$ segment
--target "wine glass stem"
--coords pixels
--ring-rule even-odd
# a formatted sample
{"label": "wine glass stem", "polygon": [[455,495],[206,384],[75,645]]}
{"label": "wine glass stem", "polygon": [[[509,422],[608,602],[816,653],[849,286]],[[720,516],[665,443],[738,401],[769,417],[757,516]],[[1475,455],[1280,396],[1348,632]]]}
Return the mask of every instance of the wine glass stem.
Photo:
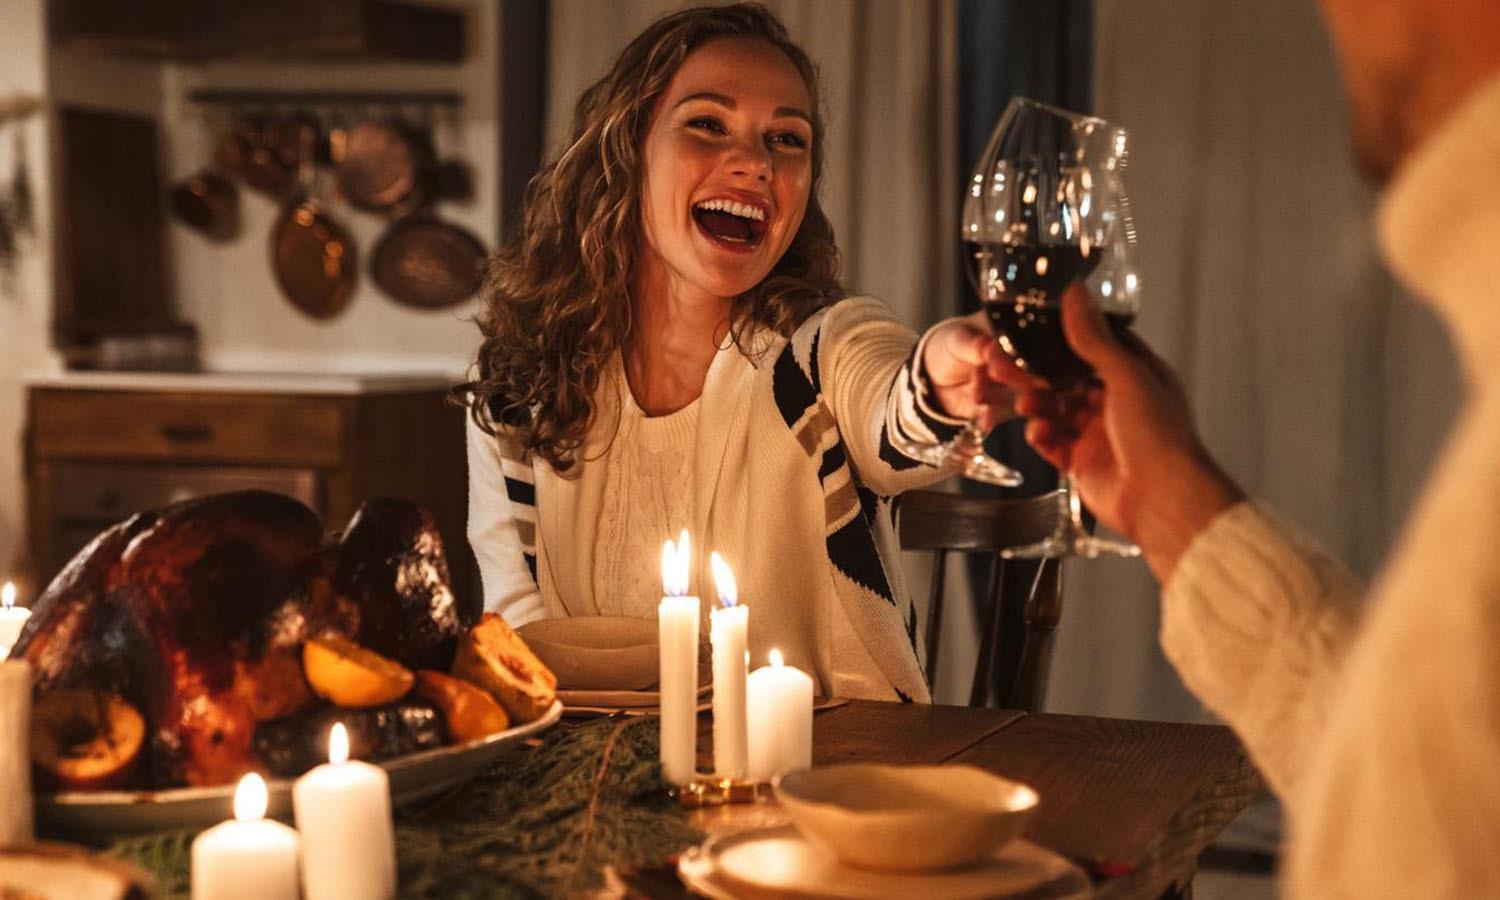
{"label": "wine glass stem", "polygon": [[1073,480],[1067,470],[1059,470],[1058,479],[1061,520],[1061,527],[1068,533],[1076,537],[1087,534],[1082,518],[1081,501],[1074,487]]}
{"label": "wine glass stem", "polygon": [[980,428],[979,419],[970,419],[965,424],[960,434],[955,442],[955,446],[960,447],[966,455],[970,456],[983,453],[986,432]]}

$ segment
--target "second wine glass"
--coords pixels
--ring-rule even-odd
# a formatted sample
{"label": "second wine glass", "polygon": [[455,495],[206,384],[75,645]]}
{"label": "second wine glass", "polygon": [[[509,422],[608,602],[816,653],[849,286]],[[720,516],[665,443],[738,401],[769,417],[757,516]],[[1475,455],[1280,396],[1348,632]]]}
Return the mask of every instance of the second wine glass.
{"label": "second wine glass", "polygon": [[[1070,286],[1081,281],[1108,324],[1119,331],[1129,326],[1138,310],[1139,282],[1130,261],[1134,232],[1122,180],[1128,142],[1126,131],[1099,118],[1081,115],[1024,98],[1013,99],[997,125],[965,198],[963,236],[972,274],[990,324],[1001,347],[1023,369],[1046,380],[1057,393],[1086,389],[1095,380],[1091,368],[1073,352],[1062,330],[1061,297]],[[1054,533],[1042,542],[1004,552],[1009,558],[1040,558],[1062,556],[1139,555],[1136,546],[1089,535],[1083,524],[1081,508],[1066,467],[1059,471],[1058,524]]]}

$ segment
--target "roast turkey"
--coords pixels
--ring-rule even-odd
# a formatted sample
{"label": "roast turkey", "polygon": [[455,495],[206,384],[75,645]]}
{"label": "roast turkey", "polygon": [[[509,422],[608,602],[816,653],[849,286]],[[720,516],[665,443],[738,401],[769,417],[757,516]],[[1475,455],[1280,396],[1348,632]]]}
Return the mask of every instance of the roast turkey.
{"label": "roast turkey", "polygon": [[121,694],[144,713],[149,728],[149,759],[135,780],[143,786],[227,784],[249,769],[264,769],[264,738],[257,748],[256,731],[262,723],[308,713],[316,701],[303,676],[298,648],[307,637],[332,632],[353,639],[410,667],[448,669],[464,625],[451,590],[441,537],[429,513],[404,500],[371,500],[362,506],[337,539],[326,538],[319,516],[294,499],[266,492],[245,491],[191,500],[135,516],[105,531],[71,561],[43,592],[12,652],[36,665],[38,693],[79,687]]}

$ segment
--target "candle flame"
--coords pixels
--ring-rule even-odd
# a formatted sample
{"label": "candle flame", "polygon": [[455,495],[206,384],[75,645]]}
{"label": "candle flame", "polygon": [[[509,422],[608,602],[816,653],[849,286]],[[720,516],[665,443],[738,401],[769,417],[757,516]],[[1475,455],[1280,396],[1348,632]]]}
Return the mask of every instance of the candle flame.
{"label": "candle flame", "polygon": [[235,820],[250,821],[262,819],[266,812],[268,804],[268,791],[264,779],[258,773],[252,772],[241,777],[234,795],[233,804]]}
{"label": "candle flame", "polygon": [[8,609],[14,606],[17,594],[17,590],[15,586],[12,582],[7,581],[0,589],[0,603],[4,608]]}
{"label": "candle flame", "polygon": [[334,724],[331,730],[329,742],[329,762],[335,764],[339,764],[349,761],[349,741],[346,728],[342,722]]}
{"label": "candle flame", "polygon": [[772,649],[769,654],[770,665],[773,667],[779,668],[784,666],[784,657],[779,649]]}
{"label": "candle flame", "polygon": [[714,580],[720,602],[726,608],[737,606],[737,586],[735,578],[731,569],[718,552],[714,550],[710,559]]}
{"label": "candle flame", "polygon": [[686,595],[688,588],[690,557],[687,531],[681,533],[678,543],[674,545],[673,541],[667,540],[664,545],[662,559],[662,572],[664,592],[667,596],[679,597]]}

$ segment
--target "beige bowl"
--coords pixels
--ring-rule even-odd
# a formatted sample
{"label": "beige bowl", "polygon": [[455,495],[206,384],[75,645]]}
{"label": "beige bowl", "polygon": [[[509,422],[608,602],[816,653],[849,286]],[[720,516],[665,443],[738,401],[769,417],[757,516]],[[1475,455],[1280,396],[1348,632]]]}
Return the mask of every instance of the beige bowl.
{"label": "beige bowl", "polygon": [[904,766],[873,764],[846,764],[786,774],[775,785],[776,794],[794,824],[810,842],[834,854],[842,862],[864,868],[897,871],[950,868],[974,863],[1020,835],[1040,799],[1032,788],[968,765]]}
{"label": "beige bowl", "polygon": [[573,617],[541,620],[529,623],[517,629],[523,640],[557,677],[559,689],[639,691],[654,686],[659,679],[658,628],[656,620],[624,617]]}

